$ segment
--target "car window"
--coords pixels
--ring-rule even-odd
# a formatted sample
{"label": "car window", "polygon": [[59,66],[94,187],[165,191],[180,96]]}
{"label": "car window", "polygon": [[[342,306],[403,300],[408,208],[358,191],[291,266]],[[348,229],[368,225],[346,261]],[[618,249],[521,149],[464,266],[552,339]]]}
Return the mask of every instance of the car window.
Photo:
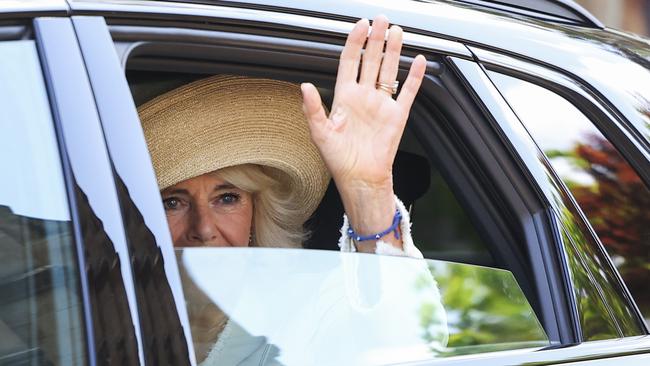
{"label": "car window", "polygon": [[[468,204],[467,196],[463,196],[465,186],[459,188],[458,181],[447,181],[450,177],[447,156],[432,148],[433,133],[422,133],[423,127],[438,122],[439,113],[430,112],[431,106],[421,103],[420,108],[428,113],[413,114],[399,147],[393,170],[395,192],[411,210],[414,243],[421,249],[426,258],[442,259],[450,261],[508,268],[511,262],[500,258],[498,264],[495,259],[502,248],[487,239],[485,223],[491,219],[479,218]],[[331,105],[336,70],[323,67],[318,74],[302,68],[293,58],[301,55],[287,52],[270,64],[247,55],[213,52],[199,50],[185,61],[179,61],[179,51],[159,39],[155,48],[134,45],[122,58],[126,76],[135,105],[142,111],[153,98],[187,84],[217,74],[248,75],[294,82],[309,80],[316,82],[325,105]],[[462,319],[466,328],[451,336],[455,343],[450,343],[451,348],[468,346],[462,351],[444,350],[449,354],[460,354],[500,349],[527,347],[542,339],[545,346],[549,343],[547,335],[540,338],[529,334],[539,334],[539,323],[531,327],[530,323],[520,322],[521,329],[514,323],[508,324],[508,316],[497,318],[488,313],[495,307],[507,312],[510,295],[504,295],[494,301],[479,296],[474,299],[467,298],[469,290],[459,291],[453,300],[466,307],[464,312],[457,312],[458,319]],[[338,244],[343,213],[341,205],[337,208],[335,203],[325,208],[325,220],[316,221],[316,225],[309,227],[310,238],[302,244],[305,248],[339,250]],[[199,360],[208,354],[214,343],[214,332],[219,332],[226,326],[222,318],[211,325],[200,316],[192,322],[192,329],[203,327],[207,335],[193,334],[194,347]],[[527,308],[530,301],[540,307],[526,272],[518,268],[511,268],[529,299],[522,296]],[[189,309],[194,294],[200,298],[206,294],[187,286],[184,290]],[[471,304],[490,307],[480,320],[475,319]],[[490,328],[507,329],[514,338],[505,337]],[[249,63],[255,67],[230,67],[234,59],[243,64]],[[122,47],[141,36],[126,40],[114,35],[114,40],[124,41]],[[204,67],[194,67],[193,59],[204,61]],[[255,253],[262,258],[273,251],[261,250]],[[328,191],[312,219],[328,199]],[[472,275],[467,274],[466,280],[456,284],[471,283]],[[172,53],[158,54],[154,49],[165,49]],[[507,258],[518,264],[519,256],[513,255]],[[319,251],[317,255],[339,254]],[[515,309],[512,319],[520,319]],[[484,225],[476,231],[475,223]],[[229,55],[225,64],[222,55]],[[275,64],[281,60],[282,66]]]}
{"label": "car window", "polygon": [[646,320],[650,320],[650,297],[647,290],[647,280],[650,276],[650,211],[650,191],[635,171],[620,153],[586,116],[564,98],[540,86],[491,71],[490,76],[538,145],[548,158],[552,166],[571,192],[612,259]]}
{"label": "car window", "polygon": [[2,136],[0,147],[0,167],[3,171],[0,186],[0,293],[0,364],[81,365],[87,361],[79,276],[68,204],[55,132],[35,43],[30,40],[0,42],[0,45],[0,129]]}
{"label": "car window", "polygon": [[511,273],[504,270],[442,261],[328,251],[269,248],[177,248],[177,254],[198,362],[236,364],[245,359],[261,365],[353,364],[358,365],[388,364],[491,351],[549,346],[548,338]]}
{"label": "car window", "polygon": [[[312,364],[309,358],[338,346],[343,342],[337,339],[327,340],[335,325],[320,331],[314,316],[329,314],[328,306],[345,309],[352,299],[325,299],[319,304],[313,291],[328,277],[347,276],[348,267],[337,262],[349,260],[335,252],[316,251],[290,252],[296,260],[281,259],[286,250],[256,248],[251,251],[233,252],[228,249],[186,249],[177,249],[195,352],[199,363],[218,350],[238,347],[220,345],[219,334],[234,332],[242,347],[253,353],[269,353],[266,362],[281,360],[281,364]],[[429,299],[439,291],[435,286],[424,287],[421,294],[417,294],[417,280],[405,287],[392,301],[411,310],[409,323],[403,327],[395,320],[385,330],[381,315],[389,308],[385,305],[358,327],[358,332],[370,328],[376,329],[377,337],[368,339],[361,349],[351,347],[337,355],[322,355],[330,358],[325,364],[348,363],[356,359],[362,364],[386,363],[386,357],[394,357],[395,362],[509,349],[547,346],[549,340],[524,294],[510,272],[492,268],[432,261],[417,264],[426,283],[433,277],[441,287],[443,301],[415,305],[415,298]],[[414,240],[426,257],[493,266],[494,260],[445,180],[428,158],[415,132],[407,128],[400,145],[394,168],[395,191],[411,209]],[[136,106],[140,105],[160,94],[205,76],[177,73],[131,70],[126,73]],[[332,184],[316,214],[335,220],[317,220],[310,239],[305,248],[338,250],[337,244],[343,213],[338,194],[329,196],[335,188]],[[294,303],[281,305],[285,295],[279,292],[253,295],[259,291],[254,283],[240,281],[238,273],[247,274],[249,265],[258,277],[276,278],[280,285],[290,269],[305,281],[300,286],[276,285],[269,288],[290,290]],[[238,278],[233,284],[241,293],[231,293],[204,287],[207,278],[219,279]],[[285,318],[300,307],[302,297],[312,297],[310,320]],[[305,260],[319,270],[312,274],[305,268],[286,269],[277,273],[280,263],[300,262]],[[315,339],[309,352],[296,343],[306,334]],[[220,308],[233,300],[239,308],[248,310],[244,314]],[[360,292],[374,288],[381,293],[383,282],[369,281]],[[411,262],[407,261],[393,267],[382,276],[387,277],[390,271],[406,271]],[[235,364],[239,359],[229,353],[220,361]],[[259,264],[245,264],[241,260],[253,260],[253,254],[259,258]],[[326,104],[333,91],[321,89]],[[223,267],[219,263],[226,259],[238,268]],[[384,259],[353,259],[352,261],[380,262]],[[277,336],[284,340],[279,345],[268,340]],[[331,324],[340,324],[348,318],[334,318]],[[224,269],[223,274],[212,272],[217,267]],[[291,329],[295,329],[296,338],[290,339]],[[332,204],[327,200],[338,200],[339,206]],[[339,287],[331,296],[341,295]],[[272,308],[283,316],[273,316]],[[278,323],[268,323],[272,319],[285,321]],[[402,339],[392,334],[408,335]],[[313,287],[306,286],[313,279]],[[203,262],[192,262],[203,257]]]}

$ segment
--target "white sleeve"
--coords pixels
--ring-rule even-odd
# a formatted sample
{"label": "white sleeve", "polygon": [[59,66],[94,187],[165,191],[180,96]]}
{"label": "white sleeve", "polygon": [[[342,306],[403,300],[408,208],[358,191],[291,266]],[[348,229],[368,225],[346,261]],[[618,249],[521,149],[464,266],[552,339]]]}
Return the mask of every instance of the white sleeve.
{"label": "white sleeve", "polygon": [[[395,201],[397,208],[401,214],[402,218],[400,224],[401,235],[403,247],[402,249],[396,248],[390,244],[381,240],[377,240],[375,253],[377,254],[397,256],[406,256],[416,258],[423,258],[422,254],[414,244],[411,234],[411,225],[409,212],[401,201],[395,195]],[[347,215],[344,213],[342,229],[340,230],[341,236],[338,243],[341,251],[346,252],[356,252],[356,248],[352,239],[346,234],[349,227],[349,221]]]}

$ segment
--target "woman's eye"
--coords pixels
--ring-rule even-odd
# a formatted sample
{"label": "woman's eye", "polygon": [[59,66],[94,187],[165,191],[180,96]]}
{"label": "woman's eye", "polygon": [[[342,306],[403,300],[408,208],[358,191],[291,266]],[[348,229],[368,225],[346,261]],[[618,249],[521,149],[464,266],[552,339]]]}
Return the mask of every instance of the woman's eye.
{"label": "woman's eye", "polygon": [[240,195],[236,193],[225,193],[219,196],[219,201],[224,204],[228,205],[237,203],[240,199]]}
{"label": "woman's eye", "polygon": [[171,197],[163,200],[163,205],[165,210],[174,210],[179,208],[180,204],[180,200],[174,197]]}

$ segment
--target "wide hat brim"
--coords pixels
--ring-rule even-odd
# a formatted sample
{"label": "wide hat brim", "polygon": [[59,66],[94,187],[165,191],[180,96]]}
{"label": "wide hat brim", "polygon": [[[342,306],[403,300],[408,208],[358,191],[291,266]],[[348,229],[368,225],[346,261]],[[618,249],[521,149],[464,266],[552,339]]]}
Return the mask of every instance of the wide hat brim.
{"label": "wide hat brim", "polygon": [[224,168],[244,164],[254,164],[272,168],[275,177],[292,190],[296,207],[300,207],[304,221],[313,213],[323,196],[329,181],[329,175],[316,146],[311,142],[307,121],[302,110],[302,97],[299,85],[276,80],[235,76],[215,76],[193,82],[159,96],[141,106],[138,110],[160,189],[162,190],[185,180]]}

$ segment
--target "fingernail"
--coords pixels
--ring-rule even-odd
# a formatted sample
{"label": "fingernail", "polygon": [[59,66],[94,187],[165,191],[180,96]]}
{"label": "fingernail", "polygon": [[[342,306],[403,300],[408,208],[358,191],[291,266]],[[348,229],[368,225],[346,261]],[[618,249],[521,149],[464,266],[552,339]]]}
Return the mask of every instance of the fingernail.
{"label": "fingernail", "polygon": [[388,22],[386,23],[390,23],[390,22],[387,16],[383,14],[379,14],[373,19],[373,23],[379,21],[383,21],[381,20]]}

